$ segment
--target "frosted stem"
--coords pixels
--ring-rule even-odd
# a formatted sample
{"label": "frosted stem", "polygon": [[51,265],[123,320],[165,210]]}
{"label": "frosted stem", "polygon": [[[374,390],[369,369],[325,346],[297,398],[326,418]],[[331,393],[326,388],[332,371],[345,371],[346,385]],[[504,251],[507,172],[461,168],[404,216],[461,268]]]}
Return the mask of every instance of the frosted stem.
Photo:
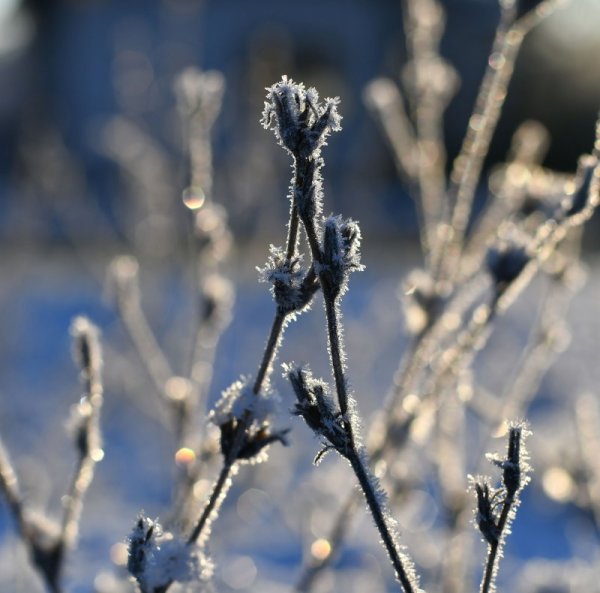
{"label": "frosted stem", "polygon": [[198,541],[203,534],[203,530],[210,525],[218,513],[220,507],[225,498],[231,483],[229,479],[234,465],[233,463],[225,463],[222,468],[220,473],[214,485],[209,499],[197,523],[188,539],[188,544],[192,544]]}
{"label": "frosted stem", "polygon": [[268,376],[280,342],[285,321],[286,315],[278,311],[274,317],[268,340],[266,345],[253,388],[253,393],[259,394],[268,378]]}
{"label": "frosted stem", "polygon": [[353,451],[349,458],[349,460],[363,492],[373,519],[382,539],[382,542],[389,556],[397,576],[405,593],[417,593],[405,567],[401,552],[400,552],[380,503],[378,496],[373,487],[371,477],[364,466],[359,454]]}
{"label": "frosted stem", "polygon": [[492,593],[496,589],[495,584],[495,580],[497,573],[497,565],[499,557],[498,553],[502,545],[505,538],[505,530],[511,509],[515,501],[515,497],[509,497],[504,503],[498,523],[498,529],[500,534],[497,541],[492,544],[488,544],[488,551],[483,578],[481,584],[480,593]]}

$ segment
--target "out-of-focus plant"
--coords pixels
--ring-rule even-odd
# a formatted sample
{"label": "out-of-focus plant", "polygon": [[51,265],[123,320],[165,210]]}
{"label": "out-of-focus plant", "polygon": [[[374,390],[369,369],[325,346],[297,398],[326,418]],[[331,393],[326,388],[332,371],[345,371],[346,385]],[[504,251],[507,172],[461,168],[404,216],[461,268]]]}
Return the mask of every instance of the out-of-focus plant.
{"label": "out-of-focus plant", "polygon": [[[143,593],[212,589],[214,566],[208,550],[212,533],[239,468],[266,461],[271,445],[289,445],[288,427],[274,428],[278,398],[272,382],[286,327],[321,298],[324,306],[323,338],[328,348],[333,385],[313,376],[307,365],[288,363],[283,368],[296,400],[291,413],[301,418],[322,443],[315,464],[331,450],[348,462],[360,489],[349,491],[327,534],[314,543],[295,588],[304,593],[318,589],[319,579],[334,563],[363,497],[402,591],[416,593],[423,587],[449,593],[470,590],[477,564],[471,543],[472,522],[487,545],[479,593],[495,591],[500,562],[523,489],[530,482],[525,423],[513,420],[526,415],[545,371],[566,343],[563,316],[582,279],[579,257],[581,230],[600,202],[600,124],[592,154],[582,156],[575,175],[558,174],[541,166],[548,139],[541,125],[529,121],[517,130],[507,162],[491,173],[486,206],[476,215],[473,207],[490,144],[504,103],[518,51],[527,32],[561,3],[557,0],[502,0],[500,20],[487,67],[461,149],[447,180],[442,115],[458,85],[458,75],[439,53],[445,14],[438,0],[405,0],[404,5],[408,61],[402,73],[402,91],[393,80],[377,79],[366,88],[365,99],[389,140],[399,172],[412,191],[419,216],[423,263],[403,280],[403,300],[409,343],[383,403],[365,430],[358,407],[363,394],[355,395],[349,383],[354,361],[348,359],[343,338],[342,299],[348,291],[350,273],[364,269],[360,257],[361,231],[356,221],[323,213],[323,149],[333,132],[342,131],[339,98],[321,100],[316,90],[285,77],[269,87],[261,121],[292,159],[289,218],[282,246],[271,246],[266,264],[258,269],[261,281],[270,284],[275,307],[264,350],[258,350],[256,372],[234,380],[209,411],[208,402],[216,345],[230,318],[233,290],[223,268],[232,240],[225,211],[214,195],[211,131],[221,107],[225,81],[219,73],[188,69],[176,80],[175,91],[184,137],[184,181],[180,184],[189,224],[188,249],[195,305],[188,357],[170,361],[145,311],[140,280],[148,236],[177,241],[162,214],[170,207],[164,193],[178,178],[159,148],[133,121],[117,117],[104,130],[104,148],[126,175],[140,215],[166,224],[131,242],[133,253],[116,257],[109,269],[115,306],[145,371],[169,416],[181,470],[175,476],[172,499],[161,521],[139,514],[127,539],[128,584]],[[72,416],[78,461],[61,524],[30,514],[5,447],[0,443],[0,485],[32,563],[51,592],[61,593],[65,553],[75,542],[84,497],[102,452],[98,421],[102,398],[98,332],[88,320],[79,317],[73,324],[74,343],[85,391]],[[599,414],[595,397],[579,395],[573,413],[578,440],[565,469],[544,460],[542,487],[551,494],[556,472],[571,485],[571,496],[598,524],[600,515]],[[543,279],[542,298],[519,361],[499,395],[488,391],[474,361],[488,345],[496,327],[536,275]],[[442,510],[429,538],[441,551],[437,568],[419,566],[420,550],[401,544],[394,515],[416,485],[431,488]],[[477,470],[492,436],[507,436],[507,454],[487,457],[503,473],[499,487]],[[196,486],[206,482],[201,502]]]}

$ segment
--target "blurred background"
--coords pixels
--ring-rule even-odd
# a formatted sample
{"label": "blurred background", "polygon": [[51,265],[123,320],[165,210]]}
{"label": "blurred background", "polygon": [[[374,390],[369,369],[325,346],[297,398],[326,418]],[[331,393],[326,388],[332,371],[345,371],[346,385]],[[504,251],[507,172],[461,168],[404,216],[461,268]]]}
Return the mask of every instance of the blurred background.
{"label": "blurred background", "polygon": [[[71,404],[79,399],[78,372],[70,358],[69,322],[77,314],[89,315],[104,331],[106,403],[102,422],[106,451],[84,509],[79,548],[67,563],[67,591],[78,593],[121,591],[118,581],[123,572],[122,543],[139,509],[160,516],[170,501],[174,443],[160,404],[115,310],[107,269],[114,256],[133,253],[139,260],[144,310],[175,372],[183,375],[192,337],[189,320],[195,306],[190,265],[190,213],[180,198],[188,182],[183,132],[173,87],[176,76],[187,67],[221,71],[226,82],[222,112],[212,128],[214,177],[211,199],[226,208],[235,243],[224,272],[233,280],[237,294],[232,320],[217,349],[210,401],[241,374],[254,372],[273,312],[266,285],[257,283],[255,267],[263,265],[269,243],[283,243],[288,210],[289,158],[259,124],[266,88],[286,74],[320,90],[321,96],[340,96],[344,131],[333,136],[324,151],[326,209],[361,221],[367,271],[353,278],[344,306],[352,382],[358,394],[374,394],[358,402],[365,419],[380,404],[405,345],[399,281],[420,262],[414,206],[397,174],[392,154],[363,101],[365,85],[380,75],[399,81],[406,57],[400,0],[306,0],[300,4],[273,0],[0,0],[0,325],[0,435],[12,455],[29,501],[56,514],[71,470],[72,447],[65,429]],[[305,428],[285,414],[292,400],[277,371],[275,382],[283,398],[281,424],[293,426],[293,448],[274,450],[270,463],[246,474],[216,526],[213,546],[219,591],[284,591],[293,583],[308,543],[352,482],[343,464],[330,459],[313,471],[310,463],[319,446]],[[515,128],[526,119],[541,121],[552,139],[544,166],[572,174],[580,154],[591,150],[600,99],[600,3],[596,0],[574,0],[529,33],[519,56],[508,99],[486,163],[484,177],[505,159]],[[523,592],[539,575],[526,561],[560,561],[565,570],[584,579],[598,558],[598,534],[585,511],[576,509],[576,484],[567,472],[542,485],[543,469],[515,524],[503,573],[518,572]],[[572,343],[542,383],[540,398],[540,467],[552,467],[566,453],[552,442],[557,431],[574,431],[555,403],[565,396],[598,389],[600,371],[595,359],[600,347],[598,225],[593,219],[585,240],[588,280],[568,318]],[[442,0],[447,22],[440,53],[458,71],[460,83],[443,120],[449,164],[458,152],[500,15],[496,0]],[[388,567],[367,519],[363,517],[339,563],[347,577],[326,581],[323,591],[393,590]],[[491,371],[489,389],[499,388],[512,360],[506,350],[527,340],[523,324],[536,312],[536,286],[503,324],[479,365]],[[6,592],[41,591],[41,585],[27,564],[4,503],[0,505],[0,588]],[[320,303],[288,331],[280,360],[309,361],[316,374],[328,375]],[[418,561],[433,573],[440,553],[428,538],[436,520],[436,501],[423,485],[399,523],[412,539]]]}

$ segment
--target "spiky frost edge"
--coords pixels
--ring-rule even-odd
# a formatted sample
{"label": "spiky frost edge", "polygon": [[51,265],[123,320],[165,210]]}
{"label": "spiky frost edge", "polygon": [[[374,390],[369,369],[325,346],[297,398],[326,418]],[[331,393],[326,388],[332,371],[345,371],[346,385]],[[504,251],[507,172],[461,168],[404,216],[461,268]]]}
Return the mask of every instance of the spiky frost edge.
{"label": "spiky frost edge", "polygon": [[[380,481],[370,469],[368,454],[363,446],[357,448],[358,461],[362,464],[364,472],[367,477],[371,490],[380,509],[395,547],[398,553],[407,577],[411,584],[415,593],[426,593],[420,587],[419,577],[414,562],[407,552],[406,546],[400,543],[400,532],[398,523],[391,513],[388,494],[382,486]],[[380,540],[381,545],[385,548],[383,540]]]}
{"label": "spiky frost edge", "polygon": [[210,412],[208,417],[208,421],[218,426],[222,425],[233,419],[240,421],[248,415],[259,425],[267,421],[275,411],[279,398],[277,394],[271,390],[255,394],[252,388],[252,382],[250,377],[243,376],[223,391],[221,397]]}

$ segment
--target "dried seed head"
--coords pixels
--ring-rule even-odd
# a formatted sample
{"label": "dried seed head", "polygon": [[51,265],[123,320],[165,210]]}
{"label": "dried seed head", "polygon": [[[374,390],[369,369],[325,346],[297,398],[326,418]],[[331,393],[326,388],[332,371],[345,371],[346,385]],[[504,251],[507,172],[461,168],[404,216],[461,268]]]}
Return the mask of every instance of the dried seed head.
{"label": "dried seed head", "polygon": [[[308,368],[289,363],[283,366],[285,375],[290,382],[296,396],[297,401],[292,411],[294,415],[301,416],[316,435],[325,438],[327,448],[335,448],[342,456],[347,456],[349,442],[344,421],[329,392],[329,387],[326,382],[320,379],[315,379]],[[321,455],[316,458],[317,462]]]}
{"label": "dried seed head", "polygon": [[221,434],[221,451],[226,460],[230,462],[239,461],[248,461],[255,463],[266,460],[266,448],[275,441],[287,446],[286,436],[289,430],[272,431],[270,427],[270,421],[278,400],[275,394],[271,392],[254,394],[249,378],[242,377],[223,392],[222,396],[209,415],[209,421],[219,427]]}
{"label": "dried seed head", "polygon": [[225,86],[224,76],[219,71],[202,71],[193,67],[188,67],[176,78],[174,88],[177,99],[178,107],[182,114],[188,117],[194,116],[203,118],[207,124],[212,124],[220,112]]}
{"label": "dried seed head", "polygon": [[270,245],[270,256],[264,268],[257,267],[261,281],[272,283],[272,294],[280,312],[286,314],[302,311],[310,305],[313,296],[318,288],[318,284],[315,274],[302,268],[302,256],[289,259],[284,249]]}
{"label": "dried seed head", "polygon": [[497,294],[503,293],[520,275],[531,259],[525,246],[514,241],[502,241],[497,245],[490,248],[487,253],[486,258],[486,266],[493,280]]}
{"label": "dried seed head", "polygon": [[508,498],[515,498],[518,493],[524,488],[529,481],[528,475],[531,471],[528,461],[528,455],[525,445],[525,440],[530,434],[527,425],[523,422],[514,422],[509,425],[507,452],[505,457],[500,457],[496,455],[487,455],[488,459],[495,465],[503,470],[503,474],[502,479],[505,493]]}
{"label": "dried seed head", "polygon": [[324,290],[329,290],[334,299],[345,292],[350,272],[363,270],[364,266],[360,262],[360,247],[361,235],[358,223],[351,220],[344,221],[340,216],[332,216],[325,220],[323,233],[322,248],[322,265],[318,271],[320,278],[325,280]]}
{"label": "dried seed head", "polygon": [[503,481],[506,491],[509,496],[513,496],[524,487],[527,482],[527,474],[531,471],[527,461],[527,452],[525,448],[524,442],[530,432],[524,423],[514,423],[509,426],[509,433],[506,459],[502,465],[503,471]]}
{"label": "dried seed head", "polygon": [[421,101],[434,101],[443,106],[447,105],[458,89],[459,85],[459,76],[453,66],[445,60],[439,57],[432,57],[428,59],[418,62],[412,61],[403,69],[403,78],[406,85]]}
{"label": "dried seed head", "polygon": [[184,583],[201,581],[205,582],[211,578],[213,571],[213,566],[209,558],[195,544],[189,544],[182,538],[175,534],[168,532],[164,532],[158,520],[151,520],[142,513],[138,518],[128,539],[128,560],[127,567],[130,574],[135,578],[139,585],[142,593],[157,593],[165,590],[174,582]]}
{"label": "dried seed head", "polygon": [[475,518],[477,526],[484,538],[490,545],[496,545],[500,536],[500,531],[497,524],[497,515],[494,510],[493,499],[495,494],[491,488],[488,479],[484,477],[480,477],[476,479],[472,479],[476,493],[477,501],[476,517]]}
{"label": "dried seed head", "polygon": [[318,157],[320,149],[325,143],[328,136],[331,132],[341,130],[341,117],[338,112],[337,107],[339,99],[326,98],[323,103],[319,102],[318,93],[314,88],[305,89],[304,84],[297,84],[283,75],[282,80],[267,89],[267,97],[261,121],[264,128],[273,130],[281,145],[295,157],[305,159]]}

